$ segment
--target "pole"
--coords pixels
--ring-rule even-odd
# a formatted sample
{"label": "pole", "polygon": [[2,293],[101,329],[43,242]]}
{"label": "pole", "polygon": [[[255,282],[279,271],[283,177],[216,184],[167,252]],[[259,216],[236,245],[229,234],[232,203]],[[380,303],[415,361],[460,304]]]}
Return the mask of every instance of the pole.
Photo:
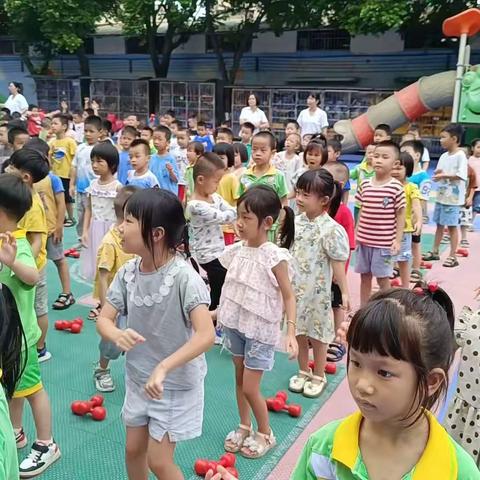
{"label": "pole", "polygon": [[464,71],[465,54],[467,38],[467,33],[462,33],[460,37],[460,41],[459,48],[457,64],[455,86],[453,102],[452,111],[451,122],[457,122],[458,118],[458,114],[460,99],[461,84]]}

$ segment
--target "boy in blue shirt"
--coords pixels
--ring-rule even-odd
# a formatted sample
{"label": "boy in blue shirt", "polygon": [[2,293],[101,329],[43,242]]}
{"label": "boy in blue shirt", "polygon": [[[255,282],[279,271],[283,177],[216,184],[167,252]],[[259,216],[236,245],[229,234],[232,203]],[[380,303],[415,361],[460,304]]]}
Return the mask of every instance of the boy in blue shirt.
{"label": "boy in blue shirt", "polygon": [[197,135],[192,140],[200,143],[204,146],[205,152],[211,152],[213,149],[213,143],[211,138],[207,131],[206,123],[202,121],[197,121]]}
{"label": "boy in blue shirt", "polygon": [[165,126],[159,126],[154,129],[153,140],[154,146],[157,150],[157,154],[152,156],[150,162],[150,169],[157,178],[160,188],[168,190],[178,196],[178,182],[180,177],[176,161],[173,155],[169,153],[169,148],[171,136],[171,132],[169,128]]}
{"label": "boy in blue shirt", "polygon": [[119,141],[119,163],[117,173],[117,177],[118,181],[125,185],[126,185],[129,170],[132,170],[132,166],[130,162],[129,149],[132,143],[138,136],[138,131],[133,127],[128,125],[123,128]]}

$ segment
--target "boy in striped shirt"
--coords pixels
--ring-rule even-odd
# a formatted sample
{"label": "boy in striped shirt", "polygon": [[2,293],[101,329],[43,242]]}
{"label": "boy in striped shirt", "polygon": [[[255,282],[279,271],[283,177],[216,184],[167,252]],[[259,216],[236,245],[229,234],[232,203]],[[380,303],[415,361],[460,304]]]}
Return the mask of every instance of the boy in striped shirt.
{"label": "boy in striped shirt", "polygon": [[391,287],[389,279],[393,271],[394,256],[398,254],[402,238],[405,221],[405,195],[403,185],[396,179],[392,178],[392,171],[395,165],[399,160],[399,147],[391,141],[384,141],[377,145],[374,152],[372,164],[375,174],[371,179],[364,180],[357,192],[356,199],[360,207],[360,211],[356,234],[357,242],[355,271],[361,274],[360,298],[362,306],[367,302],[370,296],[372,287],[372,278],[376,277],[379,288],[384,289]]}

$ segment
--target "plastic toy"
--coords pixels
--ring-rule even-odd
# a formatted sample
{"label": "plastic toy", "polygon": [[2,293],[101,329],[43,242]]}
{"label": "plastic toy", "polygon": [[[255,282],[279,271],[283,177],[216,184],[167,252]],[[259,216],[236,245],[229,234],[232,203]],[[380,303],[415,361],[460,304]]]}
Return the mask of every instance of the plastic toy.
{"label": "plastic toy", "polygon": [[422,261],[420,267],[424,269],[431,269],[433,265],[431,262]]}
{"label": "plastic toy", "polygon": [[64,251],[64,256],[77,259],[80,257],[80,252],[74,248],[72,248]]}
{"label": "plastic toy", "polygon": [[401,282],[400,278],[395,278],[390,281],[390,282],[391,287],[399,287],[401,286]]}
{"label": "plastic toy", "polygon": [[[325,373],[330,374],[335,374],[336,372],[336,364],[332,362],[328,362],[325,366]],[[311,370],[313,371],[314,369],[314,362],[315,361],[311,360],[308,365]]]}
{"label": "plastic toy", "polygon": [[194,466],[194,470],[197,475],[204,477],[209,470],[212,470],[216,474],[218,465],[222,466],[233,475],[238,479],[238,472],[235,468],[236,458],[233,453],[224,453],[218,461],[214,461],[206,459],[196,459]]}
{"label": "plastic toy", "polygon": [[60,320],[56,321],[54,325],[56,330],[69,330],[71,333],[76,334],[80,333],[83,327],[83,319],[79,318],[77,318],[72,321],[62,320]]}
{"label": "plastic toy", "polygon": [[103,396],[99,395],[95,395],[88,401],[74,401],[71,405],[71,409],[74,414],[78,416],[85,416],[89,413],[94,421],[103,421],[106,417],[107,413],[106,409],[102,406],[104,401]]}
{"label": "plastic toy", "polygon": [[287,398],[286,392],[277,392],[276,396],[272,398],[267,398],[266,402],[268,410],[278,412],[283,411],[288,412],[289,415],[293,417],[299,417],[302,412],[302,408],[300,405],[292,404],[288,405],[286,402]]}
{"label": "plastic toy", "polygon": [[469,252],[468,249],[462,248],[458,248],[456,252],[457,255],[463,257],[467,257],[469,256]]}

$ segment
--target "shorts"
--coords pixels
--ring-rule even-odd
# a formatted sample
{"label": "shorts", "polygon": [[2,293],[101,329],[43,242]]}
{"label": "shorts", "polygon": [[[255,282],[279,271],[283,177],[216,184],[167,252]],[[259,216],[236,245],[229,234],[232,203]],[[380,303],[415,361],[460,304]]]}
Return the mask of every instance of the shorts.
{"label": "shorts", "polygon": [[465,207],[461,207],[459,217],[459,225],[464,227],[468,227],[472,226],[473,214],[473,212],[472,207],[467,208]]}
{"label": "shorts", "polygon": [[47,259],[54,261],[58,261],[64,258],[64,249],[62,240],[55,244],[53,239],[53,235],[50,235],[47,239],[46,247],[47,253]]}
{"label": "shorts", "polygon": [[36,345],[28,347],[26,351],[22,351],[22,366],[23,364],[23,355],[27,354],[27,359],[24,371],[19,381],[16,389],[13,395],[14,398],[24,398],[32,395],[43,389],[43,385],[41,379],[40,367],[38,359],[38,355]]}
{"label": "shorts", "polygon": [[421,235],[412,235],[412,243],[420,244],[421,242]]}
{"label": "shorts", "polygon": [[244,364],[247,369],[254,370],[269,371],[273,369],[274,361],[275,345],[270,345],[251,339],[246,338],[244,334],[235,329],[223,327],[225,348],[235,357],[244,357]]}
{"label": "shorts", "polygon": [[480,213],[480,191],[476,191],[474,194],[473,200],[472,204],[473,212],[478,213]]}
{"label": "shorts", "polygon": [[[100,356],[105,359],[111,361],[109,360],[114,360],[118,359],[123,352],[112,342],[101,339],[99,346]],[[117,318],[116,323],[117,328],[124,330],[127,326],[127,319],[126,315],[122,315],[118,314]]]}
{"label": "shorts", "polygon": [[342,294],[339,285],[333,282],[332,281],[331,288],[331,304],[332,308],[339,308],[343,305],[342,300]]}
{"label": "shorts", "polygon": [[391,276],[393,272],[393,268],[394,258],[391,254],[391,250],[387,248],[381,248],[371,247],[360,244],[358,244],[356,250],[356,258],[355,273],[366,274],[370,273],[377,278],[386,278]]}
{"label": "shorts", "polygon": [[37,318],[48,313],[48,293],[46,273],[46,266],[43,269],[39,271],[39,279],[36,285],[35,300],[35,311]]}
{"label": "shorts", "polygon": [[122,417],[126,427],[137,427],[148,426],[149,435],[159,443],[167,433],[170,441],[175,442],[190,440],[199,437],[202,433],[204,402],[204,385],[202,380],[197,387],[187,390],[164,390],[161,400],[152,400],[146,394],[144,386],[134,382],[127,375],[125,383],[126,389],[125,398],[122,411]]}
{"label": "shorts", "polygon": [[396,257],[396,261],[401,262],[409,262],[412,258],[412,233],[404,233],[401,243],[399,253]]}
{"label": "shorts", "polygon": [[64,190],[65,201],[67,204],[71,204],[75,203],[75,201],[70,195],[69,190],[70,184],[70,180],[71,179],[67,178],[60,177]]}
{"label": "shorts", "polygon": [[445,205],[437,203],[435,203],[434,213],[433,216],[433,220],[437,225],[454,227],[458,226],[459,222],[460,210],[460,206]]}

